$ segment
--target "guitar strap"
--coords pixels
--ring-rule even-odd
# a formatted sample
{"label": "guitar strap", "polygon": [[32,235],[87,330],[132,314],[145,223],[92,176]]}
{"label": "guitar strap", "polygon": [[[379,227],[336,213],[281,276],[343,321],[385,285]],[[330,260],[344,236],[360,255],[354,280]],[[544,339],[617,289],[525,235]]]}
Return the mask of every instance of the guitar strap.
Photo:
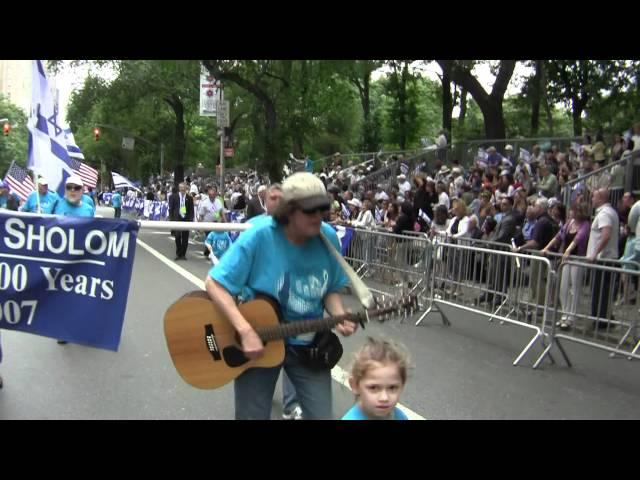
{"label": "guitar strap", "polygon": [[321,230],[320,236],[330,252],[338,262],[349,279],[350,279],[353,290],[363,306],[368,309],[375,307],[375,300],[368,288],[349,264],[345,261],[340,252],[337,251],[335,247]]}

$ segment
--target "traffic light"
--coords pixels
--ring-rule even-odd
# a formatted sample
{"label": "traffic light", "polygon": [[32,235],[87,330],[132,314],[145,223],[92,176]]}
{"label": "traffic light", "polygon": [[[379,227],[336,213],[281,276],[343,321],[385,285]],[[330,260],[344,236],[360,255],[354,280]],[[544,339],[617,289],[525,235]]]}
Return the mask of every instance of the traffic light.
{"label": "traffic light", "polygon": [[98,141],[100,138],[100,129],[98,128],[94,128],[94,135],[95,141]]}
{"label": "traffic light", "polygon": [[11,128],[11,126],[9,122],[5,122],[3,126],[3,132],[4,136],[8,136],[10,132]]}

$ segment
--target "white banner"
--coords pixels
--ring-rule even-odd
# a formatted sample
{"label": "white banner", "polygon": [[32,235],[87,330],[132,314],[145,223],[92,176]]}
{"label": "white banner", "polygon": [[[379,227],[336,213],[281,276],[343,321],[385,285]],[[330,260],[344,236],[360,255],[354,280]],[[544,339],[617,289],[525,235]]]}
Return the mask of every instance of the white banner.
{"label": "white banner", "polygon": [[216,116],[216,111],[217,101],[222,100],[222,91],[220,83],[203,67],[201,67],[200,82],[200,116]]}

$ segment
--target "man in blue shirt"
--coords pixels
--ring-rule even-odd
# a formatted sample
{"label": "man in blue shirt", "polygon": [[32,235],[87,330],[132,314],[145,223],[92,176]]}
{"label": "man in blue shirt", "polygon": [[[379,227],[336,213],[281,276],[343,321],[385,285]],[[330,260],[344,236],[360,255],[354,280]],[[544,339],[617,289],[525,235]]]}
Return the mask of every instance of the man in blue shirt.
{"label": "man in blue shirt", "polygon": [[52,213],[56,215],[71,216],[94,217],[94,208],[88,203],[83,200],[83,181],[78,175],[72,175],[67,178],[65,186],[65,196],[58,201]]}
{"label": "man in blue shirt", "polygon": [[[65,188],[65,196],[57,201],[52,213],[56,215],[69,216],[94,217],[94,208],[83,200],[83,181],[78,175],[72,175],[66,179]],[[63,340],[58,340],[58,344],[66,344],[67,342]]]}
{"label": "man in blue shirt", "polygon": [[[282,185],[283,199],[270,220],[261,222],[242,234],[226,253],[218,265],[211,269],[205,285],[210,298],[237,331],[241,348],[248,359],[260,358],[264,350],[263,343],[251,324],[241,314],[233,298],[245,290],[253,294],[262,293],[278,300],[284,323],[322,317],[324,308],[333,316],[345,313],[339,291],[350,282],[341,267],[320,238],[321,231],[340,252],[340,245],[335,231],[322,223],[323,214],[329,210],[329,201],[323,183],[311,173],[301,172],[288,177]],[[282,365],[271,368],[249,368],[237,378],[234,386],[236,419],[270,419],[274,390],[282,366],[298,392],[304,419],[333,419],[330,369],[314,370],[302,362],[295,349],[312,345],[314,332],[286,338],[285,358]],[[357,329],[354,323],[346,321],[335,327],[343,336],[351,335]]]}
{"label": "man in blue shirt", "polygon": [[34,213],[38,213],[38,199],[40,206],[40,213],[51,214],[57,201],[60,199],[59,195],[54,191],[48,190],[48,182],[46,178],[39,176],[37,181],[38,191],[34,191],[28,196],[24,205],[20,209],[21,211]]}
{"label": "man in blue shirt", "polygon": [[118,190],[115,190],[111,198],[111,204],[114,209],[114,218],[121,218],[122,197],[121,196]]}

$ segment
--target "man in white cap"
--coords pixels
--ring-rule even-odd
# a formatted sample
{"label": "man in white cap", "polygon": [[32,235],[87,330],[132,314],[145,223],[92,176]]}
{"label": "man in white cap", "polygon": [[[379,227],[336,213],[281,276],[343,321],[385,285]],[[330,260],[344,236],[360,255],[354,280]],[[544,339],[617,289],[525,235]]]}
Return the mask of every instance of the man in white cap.
{"label": "man in white cap", "polygon": [[26,212],[38,213],[38,199],[40,206],[40,213],[51,214],[53,211],[55,204],[60,198],[56,192],[48,190],[48,182],[46,178],[42,176],[39,176],[37,182],[37,191],[33,191],[27,198],[26,201],[20,210]]}
{"label": "man in white cap", "polygon": [[94,212],[93,207],[87,203],[83,201],[83,180],[77,175],[72,175],[67,178],[65,185],[65,196],[57,202],[53,209],[52,213],[57,215],[70,216],[94,217]]}
{"label": "man in white cap", "polygon": [[[252,326],[240,312],[233,298],[242,291],[264,294],[278,300],[284,324],[292,324],[306,319],[321,318],[325,309],[332,315],[344,314],[344,310],[339,291],[350,282],[341,267],[320,238],[321,233],[328,238],[334,248],[340,249],[337,233],[321,220],[331,206],[324,186],[318,178],[308,172],[298,172],[286,179],[282,185],[283,198],[273,214],[273,218],[262,222],[243,233],[222,258],[219,264],[210,270],[205,285],[211,300],[237,331],[240,345],[246,358],[257,359],[265,352],[263,342]],[[310,332],[285,338],[285,358],[283,364],[270,368],[249,368],[236,378],[234,386],[236,419],[270,419],[275,386],[281,369],[285,369],[298,394],[300,405],[305,419],[332,419],[331,369],[314,369],[304,362],[305,354],[314,344],[314,333]],[[356,324],[345,320],[335,328],[345,337],[355,332]]]}
{"label": "man in white cap", "polygon": [[[72,175],[67,178],[65,185],[65,196],[56,201],[52,213],[56,215],[69,216],[90,217],[94,217],[94,210],[92,206],[83,201],[83,181],[78,175]],[[58,344],[66,344],[67,342],[63,340],[58,340]]]}
{"label": "man in white cap", "polygon": [[505,155],[503,161],[504,164],[504,159],[508,160],[509,165],[512,166],[514,165],[514,149],[512,145],[506,145],[505,150]]}
{"label": "man in white cap", "polygon": [[398,179],[398,186],[400,193],[402,196],[406,196],[406,192],[410,191],[411,190],[411,186],[410,182],[406,180],[406,175],[402,174],[401,174],[397,177]]}

